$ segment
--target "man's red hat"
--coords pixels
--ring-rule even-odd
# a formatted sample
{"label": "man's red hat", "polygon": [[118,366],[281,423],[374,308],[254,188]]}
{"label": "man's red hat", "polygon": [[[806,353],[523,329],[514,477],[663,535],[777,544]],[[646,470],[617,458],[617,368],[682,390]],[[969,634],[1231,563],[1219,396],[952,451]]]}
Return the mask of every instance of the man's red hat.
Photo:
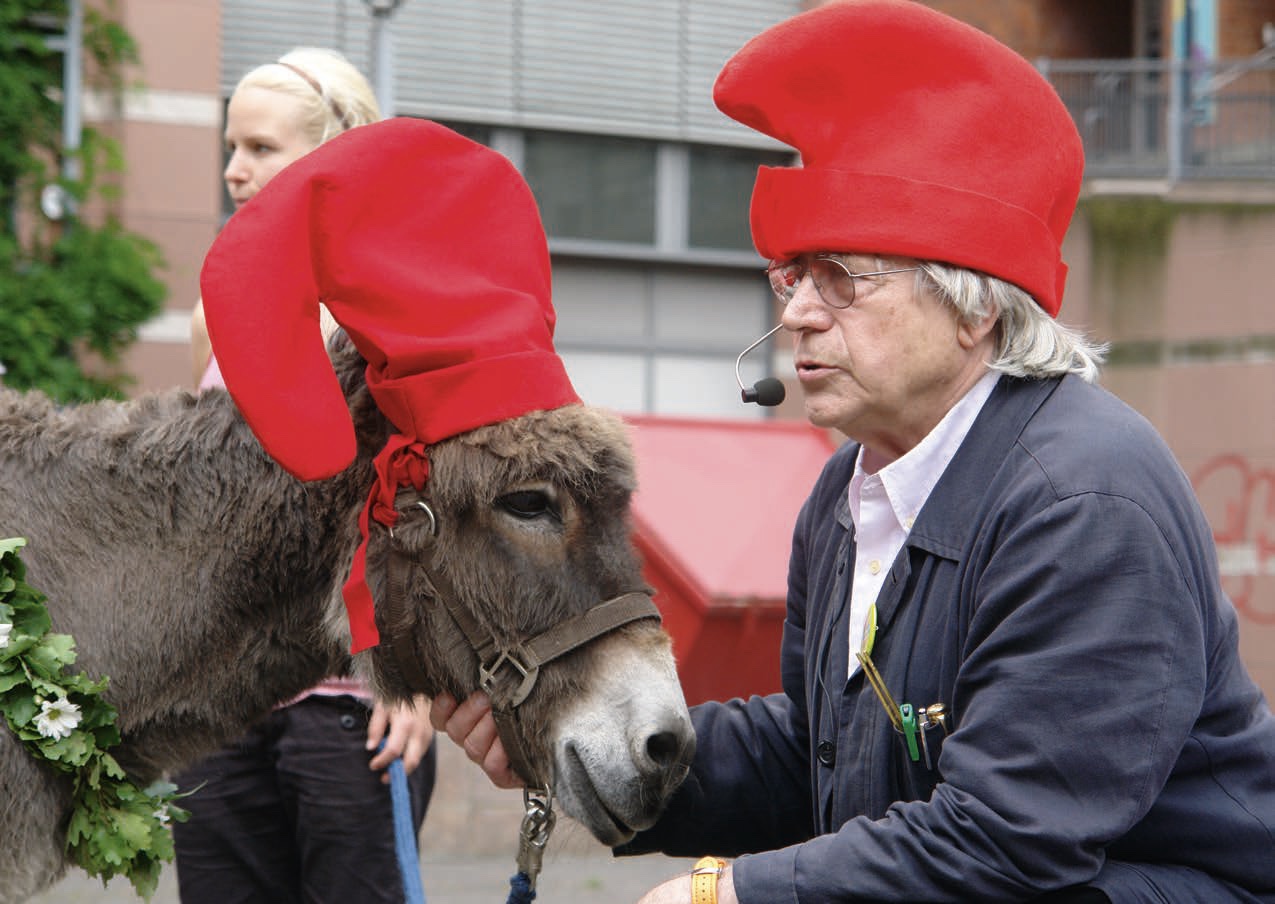
{"label": "man's red hat", "polygon": [[1060,309],[1067,267],[1061,260],[1061,244],[1075,207],[1083,174],[1083,147],[1071,116],[1050,84],[1026,59],[979,30],[911,0],[835,0],[776,25],[754,38],[726,63],[715,83],[714,100],[725,114],[800,151],[801,167],[761,167],[752,193],[751,222],[754,243],[764,258],[783,259],[814,251],[850,251],[942,261],[997,276],[1024,289],[1052,316]]}
{"label": "man's red hat", "polygon": [[[524,180],[506,157],[437,124],[423,120],[395,119],[351,129],[285,168],[231,218],[210,249],[201,272],[201,289],[211,343],[228,390],[267,452],[292,474],[306,481],[335,475],[353,461],[356,449],[352,422],[321,337],[318,306],[325,304],[367,361],[367,384],[378,405],[399,432],[376,459],[377,478],[361,520],[365,539],[369,516],[392,525],[394,494],[399,484],[422,486],[428,472],[424,445],[502,420],[580,401],[552,344],[554,322],[547,244],[535,202]],[[378,640],[362,569],[364,549],[360,547],[346,592],[355,652]]]}

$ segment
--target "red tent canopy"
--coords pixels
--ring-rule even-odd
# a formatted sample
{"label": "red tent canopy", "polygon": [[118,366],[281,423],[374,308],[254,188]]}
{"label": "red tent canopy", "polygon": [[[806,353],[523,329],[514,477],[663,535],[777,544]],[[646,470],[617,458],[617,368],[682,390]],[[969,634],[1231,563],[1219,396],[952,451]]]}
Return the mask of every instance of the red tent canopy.
{"label": "red tent canopy", "polygon": [[785,611],[787,570],[792,530],[799,510],[835,445],[825,432],[804,422],[700,420],[650,416],[631,416],[640,485],[633,503],[637,545],[644,558],[644,575],[657,592],[655,598],[672,638],[682,684],[689,703],[779,691],[778,653]]}

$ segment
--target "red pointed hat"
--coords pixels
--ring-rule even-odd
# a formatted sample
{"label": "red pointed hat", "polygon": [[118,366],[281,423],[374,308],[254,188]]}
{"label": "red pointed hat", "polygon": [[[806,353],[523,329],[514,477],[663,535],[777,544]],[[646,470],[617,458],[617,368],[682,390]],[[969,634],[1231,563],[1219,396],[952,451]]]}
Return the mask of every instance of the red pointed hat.
{"label": "red pointed hat", "polygon": [[1083,147],[1073,121],[1054,89],[1026,59],[981,31],[912,0],[835,0],[771,27],[749,42],[726,63],[714,86],[714,101],[725,114],[800,151],[801,167],[761,167],[752,195],[751,226],[755,245],[764,258],[783,259],[814,251],[850,251],[935,260],[985,272],[1023,288],[1053,317],[1060,308],[1067,269],[1061,258],[1061,245],[1075,207],[1083,174]]}
{"label": "red pointed hat", "polygon": [[[402,118],[359,127],[332,139],[280,172],[228,221],[205,259],[200,282],[210,339],[227,388],[267,452],[293,475],[308,481],[334,475],[352,463],[356,449],[352,422],[321,337],[318,305],[325,304],[367,361],[366,379],[374,400],[399,432],[376,458],[377,479],[360,520],[365,540],[369,516],[392,525],[394,493],[401,483],[422,487],[428,472],[425,445],[487,424],[580,401],[551,342],[554,323],[548,250],[537,207],[524,180],[505,157],[433,122]],[[346,592],[355,652],[378,642],[363,570],[364,547],[360,547]]]}

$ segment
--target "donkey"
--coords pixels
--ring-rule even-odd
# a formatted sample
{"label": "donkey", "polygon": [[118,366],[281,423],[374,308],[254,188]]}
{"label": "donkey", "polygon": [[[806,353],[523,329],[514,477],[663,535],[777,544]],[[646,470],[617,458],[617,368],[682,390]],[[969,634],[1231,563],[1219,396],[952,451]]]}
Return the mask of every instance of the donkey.
{"label": "donkey", "polygon": [[[365,360],[341,332],[328,345],[354,425],[358,451],[353,465],[330,479],[303,484],[266,454],[227,393],[171,391],[134,400],[60,408],[41,395],[0,390],[0,536],[25,536],[28,582],[47,595],[54,630],[74,635],[84,672],[111,677],[106,697],[118,710],[123,743],[112,751],[139,787],[206,754],[273,707],[345,667],[360,671],[387,700],[447,690],[461,700],[479,686],[481,661],[463,645],[448,610],[456,610],[499,651],[516,650],[525,639],[608,600],[644,589],[627,513],[636,473],[624,426],[615,416],[578,404],[525,414],[431,444],[427,507],[409,502],[393,531],[373,530],[368,540],[367,575],[383,643],[353,657],[339,588],[360,537],[357,520],[372,480],[373,457],[394,429],[371,398],[364,375]],[[531,771],[549,778],[565,812],[611,846],[652,823],[685,772],[695,743],[667,637],[656,619],[636,618],[543,666],[511,729]],[[19,902],[54,882],[61,873],[70,788],[29,756],[8,729],[0,729],[0,902]],[[386,565],[395,555],[404,562],[401,614],[388,615]]]}

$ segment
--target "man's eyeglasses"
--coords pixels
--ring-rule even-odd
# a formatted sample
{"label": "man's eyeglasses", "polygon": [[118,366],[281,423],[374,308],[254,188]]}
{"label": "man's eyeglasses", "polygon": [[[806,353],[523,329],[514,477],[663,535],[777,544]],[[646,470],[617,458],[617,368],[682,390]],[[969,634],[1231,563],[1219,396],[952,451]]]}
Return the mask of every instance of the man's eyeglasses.
{"label": "man's eyeglasses", "polygon": [[920,270],[920,266],[863,273],[854,273],[845,261],[846,255],[820,253],[785,261],[773,261],[766,269],[772,289],[781,302],[786,305],[794,296],[802,280],[809,274],[820,297],[825,303],[834,308],[843,309],[850,307],[856,298],[855,281],[860,278],[881,276]]}

